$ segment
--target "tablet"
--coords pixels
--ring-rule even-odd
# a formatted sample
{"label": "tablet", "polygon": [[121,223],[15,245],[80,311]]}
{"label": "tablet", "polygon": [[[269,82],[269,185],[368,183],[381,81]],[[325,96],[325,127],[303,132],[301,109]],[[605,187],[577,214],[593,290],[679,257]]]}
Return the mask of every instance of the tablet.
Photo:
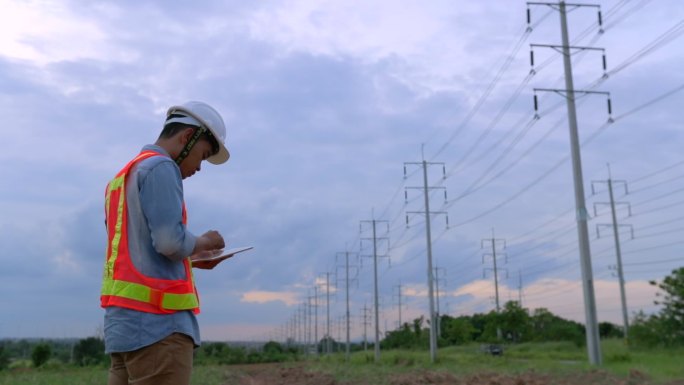
{"label": "tablet", "polygon": [[233,257],[236,254],[249,250],[254,248],[251,246],[244,247],[232,248],[228,250],[224,250],[222,249],[211,252],[209,256],[202,258],[194,259],[193,262],[215,261],[219,261]]}

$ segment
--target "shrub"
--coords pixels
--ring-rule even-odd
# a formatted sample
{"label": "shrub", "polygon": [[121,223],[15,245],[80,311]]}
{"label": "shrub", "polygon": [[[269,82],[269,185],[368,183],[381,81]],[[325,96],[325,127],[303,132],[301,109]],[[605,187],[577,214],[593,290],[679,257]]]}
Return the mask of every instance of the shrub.
{"label": "shrub", "polygon": [[52,352],[50,345],[45,343],[40,343],[33,348],[32,352],[31,357],[33,364],[36,368],[40,367],[48,361],[51,356]]}

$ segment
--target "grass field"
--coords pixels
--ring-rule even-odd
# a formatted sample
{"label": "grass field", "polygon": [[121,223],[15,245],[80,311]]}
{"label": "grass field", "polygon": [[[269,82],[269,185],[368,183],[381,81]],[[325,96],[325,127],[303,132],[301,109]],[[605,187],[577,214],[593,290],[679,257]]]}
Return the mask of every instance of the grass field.
{"label": "grass field", "polygon": [[[644,378],[646,383],[666,383],[678,380],[684,385],[684,349],[672,350],[651,350],[639,351],[628,349],[621,341],[611,340],[602,342],[603,364],[600,368],[591,367],[587,362],[585,349],[566,343],[522,344],[507,347],[502,357],[484,355],[476,344],[440,349],[438,353],[438,363],[430,364],[428,352],[406,351],[394,351],[382,352],[380,364],[373,363],[373,351],[354,353],[349,363],[345,362],[343,354],[309,360],[303,363],[307,370],[326,373],[341,383],[370,384],[386,384],[391,376],[429,371],[450,373],[455,376],[470,376],[482,373],[496,373],[510,375],[535,373],[556,376],[569,376],[598,372],[621,378]],[[87,368],[55,367],[43,369],[28,369],[0,372],[0,385],[90,385],[106,383],[107,372],[105,368]],[[215,366],[195,366],[192,385],[222,385],[241,382],[236,380],[239,367]],[[254,380],[246,383],[262,383]],[[404,383],[414,383],[409,380]]]}
{"label": "grass field", "polygon": [[[486,355],[480,352],[478,344],[440,349],[438,353],[438,363],[431,364],[427,352],[397,351],[382,352],[379,366],[373,363],[373,352],[352,355],[350,363],[346,364],[341,356],[320,359],[314,363],[314,367],[332,374],[335,378],[353,381],[360,379],[375,378],[378,384],[390,374],[421,369],[446,371],[458,376],[487,372],[493,372],[509,374],[519,374],[531,372],[544,373],[555,375],[567,375],[597,371],[596,367],[589,365],[584,347],[577,347],[570,343],[531,343],[515,345],[507,347],[503,356],[497,357]],[[668,350],[630,350],[619,340],[602,341],[603,364],[598,370],[620,377],[626,378],[631,374],[641,375],[656,383],[662,383],[679,380],[684,384],[684,349]]]}

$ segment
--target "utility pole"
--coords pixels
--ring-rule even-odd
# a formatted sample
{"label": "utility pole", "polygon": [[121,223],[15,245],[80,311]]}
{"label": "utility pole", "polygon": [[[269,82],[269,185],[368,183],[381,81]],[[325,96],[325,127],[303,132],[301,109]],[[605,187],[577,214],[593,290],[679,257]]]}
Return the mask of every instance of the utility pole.
{"label": "utility pole", "polygon": [[522,279],[521,270],[519,270],[518,290],[518,303],[521,308],[523,307],[522,298],[523,297],[522,292],[523,285],[522,284]]}
{"label": "utility pole", "polygon": [[307,329],[308,325],[307,314],[307,306],[306,302],[300,304],[300,310],[302,319],[301,328],[301,337],[303,353],[306,353],[306,347],[308,342]]}
{"label": "utility pole", "polygon": [[299,349],[298,345],[299,341],[299,306],[295,311],[293,323],[294,341],[295,349],[297,350]]}
{"label": "utility pole", "polygon": [[[574,88],[571,57],[571,49],[594,49],[589,47],[571,47],[569,43],[569,35],[567,21],[567,4],[562,0],[558,3],[534,2],[528,2],[527,5],[544,5],[559,10],[562,42],[562,46],[548,46],[561,51],[563,58],[566,86],[564,90],[534,89],[536,91],[551,91],[564,95],[567,103],[568,118],[570,138],[576,212],[576,216],[580,255],[585,311],[587,348],[589,360],[592,365],[601,365],[602,361],[597,317],[593,275],[587,222],[589,217],[585,202],[580,149],[579,143],[577,117],[575,101],[577,93],[592,94],[609,94],[605,92],[577,91]],[[601,19],[600,6],[587,4],[569,4],[573,9],[579,7],[595,7],[599,9],[598,16],[599,24],[601,28]],[[610,99],[608,99],[608,111],[610,116],[611,110]],[[528,8],[528,24],[530,21],[530,13]],[[535,110],[537,106],[537,100],[535,94]]]}
{"label": "utility pole", "polygon": [[[308,296],[309,318],[309,322],[310,326],[309,328],[309,332],[310,336],[313,328],[313,334],[312,338],[315,349],[315,354],[318,354],[318,291],[318,287],[314,284],[314,294]],[[313,318],[311,314],[313,308],[314,316]]]}
{"label": "utility pole", "polygon": [[318,286],[314,284],[314,297],[315,305],[314,303],[315,311],[314,334],[316,355],[317,354],[318,356],[318,347],[319,343],[318,334],[318,299],[319,295],[318,290]]}
{"label": "utility pole", "polygon": [[402,298],[402,286],[401,281],[395,288],[397,292],[396,295],[397,299],[398,313],[398,327],[396,328],[400,329],[402,326],[402,305],[403,307]]}
{"label": "utility pole", "polygon": [[307,326],[306,331],[306,354],[309,355],[312,338],[313,320],[312,313],[312,297],[308,296],[307,299],[306,308],[307,312],[306,317],[307,322],[306,323]]}
{"label": "utility pole", "polygon": [[385,220],[383,221],[373,220],[367,220],[361,221],[360,228],[361,232],[363,232],[363,223],[372,224],[372,238],[361,238],[361,240],[372,240],[373,244],[373,256],[372,254],[374,269],[374,307],[375,339],[375,344],[374,348],[375,354],[375,363],[379,363],[380,357],[380,341],[379,318],[379,300],[378,277],[377,261],[379,257],[387,257],[387,255],[378,255],[378,242],[383,240],[388,242],[388,237],[377,237],[377,226],[380,222],[386,224],[387,228],[386,233],[389,233],[389,222]]}
{"label": "utility pole", "polygon": [[331,354],[331,341],[332,337],[331,333],[330,314],[330,278],[331,272],[322,273],[325,277],[326,293],[326,338],[325,336],[326,344],[326,354]]}
{"label": "utility pole", "polygon": [[491,270],[494,272],[495,292],[495,298],[496,312],[500,314],[499,286],[498,288],[499,277],[498,270],[506,270],[498,267],[497,247],[497,243],[503,243],[503,249],[507,248],[505,239],[496,239],[494,236],[494,231],[492,228],[492,238],[488,239],[483,239],[481,242],[481,248],[485,248],[486,243],[491,243],[491,253],[484,253],[482,259],[483,265],[485,257],[492,256],[493,268],[485,268],[483,272],[483,278],[484,278],[486,270]]}
{"label": "utility pole", "polygon": [[441,323],[440,300],[440,289],[441,283],[445,282],[445,280],[440,278],[440,273],[439,275],[440,269],[443,273],[443,276],[446,276],[446,269],[437,267],[435,267],[434,270],[435,282],[436,296],[437,332],[437,338],[441,338]]}
{"label": "utility pole", "polygon": [[600,228],[605,227],[612,227],[614,239],[617,263],[616,267],[618,275],[621,300],[624,334],[624,340],[628,342],[628,332],[629,328],[628,311],[626,296],[624,275],[621,254],[620,238],[619,227],[630,227],[632,239],[634,235],[632,226],[627,224],[618,224],[616,212],[616,205],[627,205],[629,214],[631,217],[631,207],[629,203],[621,202],[615,202],[614,195],[614,184],[623,185],[625,194],[628,193],[627,185],[626,181],[620,180],[612,180],[609,165],[608,167],[609,175],[607,181],[592,181],[592,193],[595,193],[595,184],[603,183],[607,184],[608,188],[610,202],[606,203],[602,202],[595,202],[594,207],[595,216],[597,213],[597,206],[602,205],[609,205],[611,209],[612,224],[597,224],[597,237],[600,237]]}
{"label": "utility pole", "polygon": [[369,314],[371,309],[366,305],[368,304],[364,304],[363,311],[363,342],[364,352],[368,351],[367,350],[367,328],[370,324],[370,319],[369,321],[370,314]]}
{"label": "utility pole", "polygon": [[[445,212],[431,212],[429,204],[429,191],[432,189],[443,189],[446,204],[446,188],[442,187],[429,187],[427,170],[429,165],[442,165],[442,179],[446,178],[445,163],[438,163],[428,162],[424,159],[420,162],[404,162],[404,178],[407,179],[407,165],[416,165],[422,167],[423,175],[423,187],[406,187],[406,189],[422,189],[424,197],[424,211],[412,212],[407,211],[406,220],[407,227],[409,222],[408,214],[425,214],[427,253],[427,268],[428,288],[430,319],[430,354],[431,362],[435,363],[437,356],[437,323],[435,311],[433,265],[431,231],[431,214],[445,214],[448,229],[448,214]],[[408,195],[406,190],[405,195],[406,201],[408,201]]]}
{"label": "utility pole", "polygon": [[[340,267],[345,269],[345,282],[346,304],[345,322],[346,324],[346,350],[345,357],[348,362],[350,358],[350,307],[349,298],[350,276],[350,268],[356,269],[356,265],[350,265],[349,259],[350,255],[357,256],[357,253],[352,253],[345,251],[346,252],[337,253],[336,257],[344,256],[344,265]],[[338,269],[340,266],[338,264]]]}

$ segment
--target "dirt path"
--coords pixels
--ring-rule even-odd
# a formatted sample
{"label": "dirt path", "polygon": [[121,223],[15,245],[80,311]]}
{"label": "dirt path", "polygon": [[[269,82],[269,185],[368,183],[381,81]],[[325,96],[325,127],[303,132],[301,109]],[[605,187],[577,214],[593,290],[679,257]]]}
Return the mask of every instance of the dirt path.
{"label": "dirt path", "polygon": [[304,365],[286,366],[279,364],[256,364],[252,365],[238,365],[230,367],[231,371],[235,376],[235,383],[242,385],[335,385],[339,384],[331,375],[318,372],[311,372],[306,370]]}

